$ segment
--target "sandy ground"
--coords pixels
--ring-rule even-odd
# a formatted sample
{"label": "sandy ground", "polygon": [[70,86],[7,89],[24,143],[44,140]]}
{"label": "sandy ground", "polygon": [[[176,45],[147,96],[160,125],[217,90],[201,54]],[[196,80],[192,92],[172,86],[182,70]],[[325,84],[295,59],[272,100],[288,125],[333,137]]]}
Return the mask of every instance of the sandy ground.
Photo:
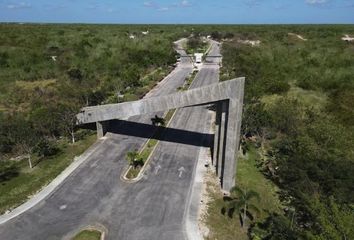
{"label": "sandy ground", "polygon": [[206,173],[204,174],[200,205],[198,217],[198,224],[199,230],[204,239],[205,238],[209,235],[210,231],[208,227],[206,225],[206,219],[208,216],[208,205],[212,200],[211,193],[213,192],[217,192],[221,191],[220,188],[220,181],[216,174],[214,165],[213,167],[212,164],[212,160],[210,150],[208,153],[208,162],[207,160],[208,165]]}
{"label": "sandy ground", "polygon": [[255,46],[259,46],[261,43],[261,41],[259,40],[238,40],[239,43],[250,45],[254,47]]}
{"label": "sandy ground", "polygon": [[345,36],[346,37],[342,37],[342,39],[343,41],[352,42],[354,41],[354,37],[352,37],[347,34],[343,36]]}
{"label": "sandy ground", "polygon": [[294,36],[303,41],[307,41],[309,39],[307,39],[302,36],[298,34],[292,33],[288,33],[289,36]]}

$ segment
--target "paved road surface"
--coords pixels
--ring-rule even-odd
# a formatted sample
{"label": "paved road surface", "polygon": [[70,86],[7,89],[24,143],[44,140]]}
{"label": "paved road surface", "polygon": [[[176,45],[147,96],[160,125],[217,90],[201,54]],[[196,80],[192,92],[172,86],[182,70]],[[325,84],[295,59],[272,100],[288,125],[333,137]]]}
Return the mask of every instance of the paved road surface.
{"label": "paved road surface", "polygon": [[[107,239],[134,240],[177,240],[186,239],[185,228],[186,211],[198,155],[200,147],[210,140],[210,135],[206,134],[209,130],[211,121],[205,107],[179,109],[170,126],[172,128],[192,131],[197,133],[191,134],[187,131],[178,131],[166,130],[166,139],[172,139],[176,137],[187,140],[191,145],[161,141],[154,154],[149,168],[142,180],[133,184],[124,183],[119,178],[126,165],[125,155],[130,150],[141,147],[146,139],[119,134],[119,129],[114,133],[109,134],[105,145],[97,151],[69,177],[64,182],[60,187],[44,201],[18,217],[0,226],[0,239],[43,240],[70,238],[79,228],[97,224],[102,225],[107,229]],[[187,61],[181,64],[150,96],[166,94],[176,91],[177,87],[183,84],[185,78],[192,70],[192,65]],[[218,82],[218,65],[208,65],[199,72],[192,87],[197,87]],[[134,125],[131,129],[131,136],[148,130],[147,125]],[[151,115],[128,119],[131,121],[150,124]],[[217,45],[213,44],[213,51],[219,51]],[[120,123],[129,127],[129,123]]]}

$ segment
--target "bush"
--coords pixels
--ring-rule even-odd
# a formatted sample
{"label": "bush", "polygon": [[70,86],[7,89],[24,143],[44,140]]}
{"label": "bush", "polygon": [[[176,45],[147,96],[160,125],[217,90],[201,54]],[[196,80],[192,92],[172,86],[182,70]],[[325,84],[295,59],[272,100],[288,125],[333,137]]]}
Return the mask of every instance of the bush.
{"label": "bush", "polygon": [[36,152],[39,157],[47,157],[56,155],[59,151],[59,149],[55,142],[44,138],[37,144],[34,150],[35,154]]}

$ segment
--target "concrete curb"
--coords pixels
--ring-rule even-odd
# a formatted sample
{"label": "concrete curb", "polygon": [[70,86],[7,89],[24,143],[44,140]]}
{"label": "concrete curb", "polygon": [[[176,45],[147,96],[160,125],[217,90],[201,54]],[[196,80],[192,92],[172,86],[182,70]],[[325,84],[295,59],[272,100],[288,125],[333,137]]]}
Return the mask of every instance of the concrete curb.
{"label": "concrete curb", "polygon": [[[211,165],[211,161],[208,154],[208,148],[204,147],[199,149],[198,160],[195,170],[194,179],[189,195],[190,196],[186,211],[185,212],[185,223],[187,239],[190,240],[202,240],[204,239],[199,229],[200,203],[202,195],[204,174],[206,174],[206,169],[204,165],[207,164]],[[211,118],[209,121],[210,126],[209,133],[213,133],[212,126],[213,117],[211,113]]]}
{"label": "concrete curb", "polygon": [[83,227],[79,228],[80,229],[76,231],[71,233],[62,239],[65,240],[71,240],[77,235],[83,231],[97,231],[101,233],[101,235],[100,240],[105,240],[107,233],[108,235],[108,230],[102,224],[96,223],[96,224],[85,226],[87,227]]}
{"label": "concrete curb", "polygon": [[187,207],[185,222],[186,234],[188,240],[202,240],[203,238],[200,233],[198,225],[199,207],[200,202],[203,183],[203,177],[205,173],[204,165],[203,167],[202,154],[207,150],[203,148],[199,150],[198,162],[195,171],[194,181],[191,188],[189,201]]}
{"label": "concrete curb", "polygon": [[62,183],[83,163],[93,154],[100,145],[104,143],[107,138],[101,138],[92,145],[80,156],[74,159],[74,161],[61,173],[51,182],[26,202],[13,210],[10,213],[1,215],[0,218],[0,225],[5,223],[32,208],[40,202],[45,199],[53,193],[56,189]]}

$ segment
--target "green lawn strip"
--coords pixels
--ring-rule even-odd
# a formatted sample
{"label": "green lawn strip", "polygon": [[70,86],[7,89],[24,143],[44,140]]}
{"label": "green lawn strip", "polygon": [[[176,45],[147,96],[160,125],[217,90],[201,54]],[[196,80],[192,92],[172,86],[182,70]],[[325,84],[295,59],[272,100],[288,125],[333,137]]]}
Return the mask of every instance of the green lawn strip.
{"label": "green lawn strip", "polygon": [[71,164],[75,156],[79,156],[81,154],[96,141],[96,135],[90,135],[74,144],[69,144],[63,141],[60,145],[60,153],[55,156],[42,159],[33,169],[29,169],[28,163],[27,159],[14,163],[19,170],[18,176],[14,177],[7,181],[0,182],[0,213],[3,214],[6,210],[14,208],[27,201],[30,196],[35,194],[47,185],[67,167]]}
{"label": "green lawn strip", "polygon": [[[243,189],[255,190],[261,197],[260,202],[254,201],[252,202],[260,209],[260,214],[256,216],[256,221],[260,221],[268,216],[268,212],[280,212],[282,207],[279,199],[277,195],[277,187],[263,175],[257,165],[259,162],[259,150],[251,146],[247,154],[243,157],[239,157],[236,184]],[[219,190],[219,186],[215,186],[212,188],[208,188],[212,200],[209,202],[208,216],[205,221],[211,233],[207,240],[226,239],[239,239],[237,240],[249,239],[247,235],[247,228],[242,228],[236,213],[233,218],[230,218],[221,214],[221,210],[224,205],[223,197]]]}
{"label": "green lawn strip", "polygon": [[102,233],[96,230],[83,230],[72,239],[73,240],[100,240],[101,238]]}
{"label": "green lawn strip", "polygon": [[[158,139],[161,137],[164,132],[166,128],[164,127],[158,127],[153,136],[147,142],[142,149],[139,154],[139,159],[140,157],[143,161],[145,166],[151,154],[154,150],[159,141]],[[132,179],[136,178],[139,174],[143,167],[140,167],[136,168],[130,167],[126,175],[126,178],[131,179]],[[170,109],[166,114],[164,118],[168,126],[168,124],[172,118],[176,110],[174,109]]]}

